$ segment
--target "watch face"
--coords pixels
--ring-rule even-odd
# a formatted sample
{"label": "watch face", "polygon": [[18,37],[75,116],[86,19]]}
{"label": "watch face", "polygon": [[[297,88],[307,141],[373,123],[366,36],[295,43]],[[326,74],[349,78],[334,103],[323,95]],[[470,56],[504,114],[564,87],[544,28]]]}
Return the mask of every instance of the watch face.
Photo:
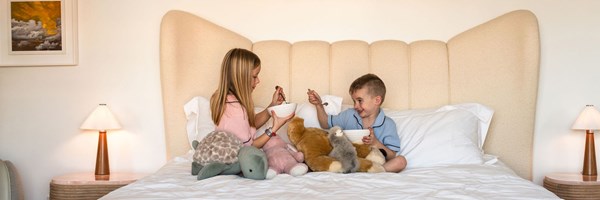
{"label": "watch face", "polygon": [[272,132],[272,127],[269,128],[265,130],[265,134],[270,137],[275,136],[276,136],[276,132]]}

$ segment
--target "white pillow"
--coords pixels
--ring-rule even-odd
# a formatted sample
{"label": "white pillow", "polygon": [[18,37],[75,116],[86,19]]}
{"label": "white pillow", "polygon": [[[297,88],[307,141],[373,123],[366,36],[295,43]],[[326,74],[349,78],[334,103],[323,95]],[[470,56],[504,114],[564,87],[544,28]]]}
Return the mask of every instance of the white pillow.
{"label": "white pillow", "polygon": [[[309,103],[302,103],[297,107],[296,112],[296,116],[304,119],[304,123],[305,127],[310,127],[321,128],[318,121],[316,107]],[[330,95],[326,95],[321,98],[324,104],[325,112],[329,115],[336,115],[340,113],[342,108],[342,104],[343,98],[341,97]]]}
{"label": "white pillow", "polygon": [[210,106],[210,101],[205,98],[201,96],[198,96],[193,98],[184,105],[184,110],[187,121],[186,128],[189,143],[191,148],[193,149],[192,144],[193,140],[201,141],[207,134],[215,130],[216,126],[212,120]]}
{"label": "white pillow", "polygon": [[400,154],[406,157],[408,163],[407,168],[412,168],[451,164],[480,164],[484,163],[482,146],[493,114],[493,110],[483,105],[470,103],[444,106],[436,109],[425,109],[398,111],[390,110],[384,110],[387,116],[393,119],[397,126],[401,144]]}
{"label": "white pillow", "polygon": [[[321,128],[317,118],[317,114],[316,107],[309,103],[301,103],[296,107],[295,116],[299,117],[304,119],[304,127],[310,127]],[[330,95],[326,95],[321,97],[323,103],[328,103],[324,107],[326,113],[332,115],[336,115],[340,113],[342,106],[343,97],[341,97]],[[277,133],[286,143],[290,143],[287,133],[288,124],[286,124],[280,128]],[[257,131],[257,136],[264,133],[267,128],[272,126],[272,118],[261,127]],[[258,112],[264,110],[264,108],[255,111]]]}

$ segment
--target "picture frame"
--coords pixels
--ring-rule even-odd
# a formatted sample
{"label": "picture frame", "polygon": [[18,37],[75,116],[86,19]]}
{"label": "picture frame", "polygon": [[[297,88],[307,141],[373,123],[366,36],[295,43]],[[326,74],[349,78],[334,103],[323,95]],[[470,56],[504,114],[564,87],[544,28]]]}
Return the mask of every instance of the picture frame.
{"label": "picture frame", "polygon": [[0,66],[69,66],[78,64],[78,39],[77,16],[77,0],[0,0],[0,42]]}

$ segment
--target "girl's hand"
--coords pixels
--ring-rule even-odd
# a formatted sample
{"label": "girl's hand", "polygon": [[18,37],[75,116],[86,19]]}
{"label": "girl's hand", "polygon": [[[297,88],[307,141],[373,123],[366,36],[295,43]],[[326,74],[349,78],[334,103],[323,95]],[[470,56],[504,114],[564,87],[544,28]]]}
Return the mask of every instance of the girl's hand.
{"label": "girl's hand", "polygon": [[275,88],[275,92],[273,93],[271,105],[270,103],[269,107],[282,104],[285,100],[285,93],[283,92],[283,88],[279,86],[276,86]]}
{"label": "girl's hand", "polygon": [[295,115],[295,113],[293,113],[288,116],[282,117],[278,117],[275,112],[276,111],[272,111],[271,114],[271,115],[273,118],[273,123],[272,128],[273,132],[277,132],[281,127],[292,119]]}
{"label": "girl's hand", "polygon": [[308,90],[307,94],[308,96],[308,101],[312,104],[316,106],[321,105],[322,105],[322,101],[319,95],[316,91],[309,89]]}

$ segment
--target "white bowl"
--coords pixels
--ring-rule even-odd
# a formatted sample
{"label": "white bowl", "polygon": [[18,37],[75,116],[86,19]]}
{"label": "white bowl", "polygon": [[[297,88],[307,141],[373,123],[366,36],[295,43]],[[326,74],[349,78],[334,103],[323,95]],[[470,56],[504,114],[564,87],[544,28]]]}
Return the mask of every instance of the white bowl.
{"label": "white bowl", "polygon": [[362,144],[362,139],[364,136],[368,136],[370,133],[369,129],[354,129],[352,130],[343,130],[344,134],[346,134],[349,139],[352,143],[357,143]]}
{"label": "white bowl", "polygon": [[271,114],[271,111],[274,110],[277,116],[280,117],[286,117],[293,113],[294,113],[295,110],[297,105],[296,103],[285,103],[267,108],[269,114]]}

